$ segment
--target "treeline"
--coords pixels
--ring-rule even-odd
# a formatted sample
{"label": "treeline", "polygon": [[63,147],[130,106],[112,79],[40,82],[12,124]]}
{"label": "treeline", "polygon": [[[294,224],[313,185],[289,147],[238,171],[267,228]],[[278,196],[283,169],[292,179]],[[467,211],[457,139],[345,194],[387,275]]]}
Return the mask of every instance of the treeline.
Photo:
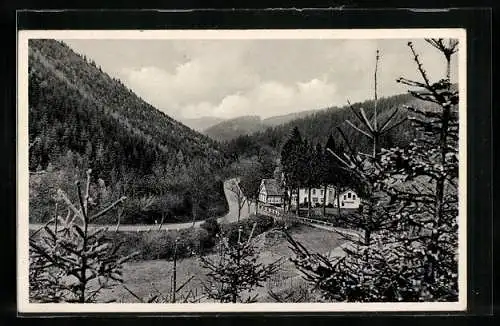
{"label": "treeline", "polygon": [[[357,190],[355,178],[342,168],[332,153],[340,154],[344,151],[343,144],[335,142],[332,133],[328,138],[325,144],[318,143],[314,144],[310,141],[302,137],[298,127],[295,127],[283,146],[280,159],[282,169],[280,179],[284,191],[285,199],[284,208],[289,210],[292,205],[292,198],[288,194],[296,194],[296,203],[297,215],[299,215],[300,200],[298,195],[300,188],[308,189],[308,198],[311,198],[311,189],[314,188],[324,187],[324,195],[323,202],[326,203],[327,189],[328,186],[334,186],[337,194],[343,189],[350,186]],[[308,216],[311,216],[311,200],[308,200]],[[322,214],[325,215],[326,205]],[[340,210],[340,205],[337,204]]]}
{"label": "treeline", "polygon": [[[330,135],[338,142],[343,142],[337,127],[341,127],[353,144],[355,150],[362,151],[369,150],[371,145],[365,138],[347,125],[344,121],[349,120],[354,122],[357,127],[361,127],[349,105],[329,108],[279,126],[268,128],[250,135],[244,135],[223,143],[224,148],[229,156],[236,158],[258,150],[263,147],[273,149],[277,158],[291,130],[295,127],[299,129],[303,137],[313,144],[326,144]],[[387,118],[394,108],[414,104],[422,105],[427,103],[414,98],[408,93],[394,96],[381,98],[377,102],[378,116],[382,119]],[[382,146],[388,148],[395,146],[406,147],[415,136],[414,130],[409,127],[409,123],[403,123],[386,135],[382,141]],[[370,100],[359,103],[353,103],[351,107],[357,110],[363,107],[370,120],[373,115],[374,101]],[[397,118],[403,117],[403,113],[399,112]]]}
{"label": "treeline", "polygon": [[123,223],[149,223],[162,219],[168,222],[201,219],[222,214],[227,210],[222,184],[224,168],[227,162],[216,142],[184,126],[140,99],[118,80],[108,76],[92,61],[75,53],[63,43],[52,40],[29,40],[29,137],[30,145],[29,168],[32,173],[30,180],[30,222],[44,222],[55,205],[54,189],[61,187],[71,192],[68,186],[81,177],[86,169],[91,168],[97,206],[100,198],[127,196],[129,206],[123,214]]}

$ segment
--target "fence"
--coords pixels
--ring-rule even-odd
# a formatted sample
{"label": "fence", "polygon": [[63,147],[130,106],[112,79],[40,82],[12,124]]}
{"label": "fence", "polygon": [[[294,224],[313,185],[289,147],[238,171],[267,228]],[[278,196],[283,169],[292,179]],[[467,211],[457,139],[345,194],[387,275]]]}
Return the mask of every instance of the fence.
{"label": "fence", "polygon": [[261,210],[261,213],[272,217],[278,220],[300,223],[314,227],[320,227],[326,230],[334,232],[338,232],[350,235],[351,236],[359,237],[361,233],[357,231],[340,228],[336,225],[330,222],[322,220],[303,217],[297,217],[296,215],[289,213],[285,213],[282,208],[277,207],[269,205],[264,205]]}
{"label": "fence", "polygon": [[284,214],[282,209],[275,206],[269,205],[263,205],[261,208],[261,213],[274,217],[282,217],[283,215]]}

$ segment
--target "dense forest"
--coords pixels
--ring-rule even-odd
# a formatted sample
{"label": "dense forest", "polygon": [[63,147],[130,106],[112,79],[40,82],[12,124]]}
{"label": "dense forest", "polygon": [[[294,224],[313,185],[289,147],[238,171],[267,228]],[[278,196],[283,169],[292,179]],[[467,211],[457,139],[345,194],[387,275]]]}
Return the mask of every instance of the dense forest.
{"label": "dense forest", "polygon": [[265,130],[269,127],[279,126],[287,123],[310,115],[317,110],[310,110],[308,111],[303,111],[295,112],[283,115],[269,117],[263,119],[259,116],[254,116],[250,115],[238,117],[218,122],[218,123],[210,126],[203,130],[204,134],[218,141],[230,141],[240,136],[249,135],[260,131],[261,132]]}
{"label": "dense forest", "polygon": [[74,181],[84,175],[87,169],[92,169],[96,206],[103,196],[128,196],[127,206],[123,216],[124,223],[150,223],[157,219],[164,218],[168,221],[182,221],[223,214],[227,209],[222,187],[223,171],[227,161],[216,142],[179,123],[142,100],[120,81],[107,75],[95,62],[74,52],[62,42],[51,40],[29,40],[29,130],[30,152],[29,158],[30,180],[30,222],[45,221],[55,208],[55,189],[62,187],[70,192]]}
{"label": "dense forest", "polygon": [[[358,128],[360,125],[349,105],[342,107],[333,107],[313,113],[301,118],[248,135],[242,135],[231,140],[225,141],[223,145],[229,155],[235,159],[252,155],[264,148],[268,151],[274,152],[277,157],[293,129],[297,127],[304,139],[314,146],[320,144],[324,147],[331,135],[336,142],[343,143],[338,127],[344,132],[348,139],[352,140],[351,144],[358,150],[365,151],[371,146],[367,139],[348,126],[345,121],[349,118]],[[391,114],[393,108],[416,104],[430,106],[408,94],[402,94],[378,99],[377,109],[379,117],[384,120]],[[405,147],[415,136],[415,131],[409,127],[409,123],[405,122],[393,129],[381,139],[381,146],[386,147],[400,146]],[[353,103],[352,108],[356,109],[363,108],[370,120],[373,115],[374,100],[370,100],[360,103]],[[400,111],[395,118],[403,117],[404,113]]]}
{"label": "dense forest", "polygon": [[223,121],[204,130],[203,133],[208,136],[215,140],[220,141],[227,141],[235,138],[242,135],[250,134],[263,129],[264,127],[261,122],[261,118],[258,116],[243,116]]}

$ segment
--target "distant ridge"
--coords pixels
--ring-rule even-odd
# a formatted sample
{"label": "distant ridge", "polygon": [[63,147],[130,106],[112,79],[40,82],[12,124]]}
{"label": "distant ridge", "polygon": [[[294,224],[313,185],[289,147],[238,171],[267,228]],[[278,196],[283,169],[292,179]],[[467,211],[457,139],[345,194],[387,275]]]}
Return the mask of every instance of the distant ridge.
{"label": "distant ridge", "polygon": [[201,132],[215,125],[220,123],[226,119],[215,117],[207,116],[203,116],[198,118],[194,118],[180,119],[184,124],[196,131]]}
{"label": "distant ridge", "polygon": [[[274,154],[275,158],[279,157],[280,150],[294,127],[298,128],[303,138],[313,145],[320,144],[325,145],[329,135],[333,135],[335,141],[344,144],[344,140],[337,128],[341,128],[353,149],[367,153],[371,150],[371,144],[367,138],[345,123],[347,118],[358,127],[363,128],[348,106],[334,107],[319,110],[309,111],[304,116],[292,119],[285,123],[264,128],[247,135],[241,135],[226,142],[226,151],[233,157],[250,157],[261,149],[266,149]],[[407,92],[397,95],[379,98],[377,106],[379,121],[385,121],[395,108],[400,108],[395,117],[397,121],[408,116],[408,112],[402,107],[409,105],[430,107],[428,103],[417,99]],[[406,146],[416,135],[414,129],[407,120],[392,130],[382,138],[381,143],[383,147],[400,146]],[[373,116],[373,99],[351,104],[357,111],[362,106],[370,120]]]}
{"label": "distant ridge", "polygon": [[315,110],[309,110],[277,116],[275,116],[263,119],[259,116],[255,115],[242,116],[235,118],[226,120],[205,129],[203,133],[212,138],[219,141],[228,141],[242,135],[248,135],[256,132],[265,130],[268,127],[277,126],[299,118],[307,116],[317,111]]}

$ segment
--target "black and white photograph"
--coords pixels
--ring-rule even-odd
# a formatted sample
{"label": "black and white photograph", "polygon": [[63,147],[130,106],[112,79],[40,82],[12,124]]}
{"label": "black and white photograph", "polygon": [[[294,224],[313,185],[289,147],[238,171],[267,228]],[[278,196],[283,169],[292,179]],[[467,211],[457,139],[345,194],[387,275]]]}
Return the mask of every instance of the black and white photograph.
{"label": "black and white photograph", "polygon": [[275,311],[394,311],[464,310],[466,306],[466,183],[465,176],[466,132],[466,33],[461,29],[322,30],[237,30],[19,31],[18,40],[18,305],[25,312],[86,311],[90,312]]}

